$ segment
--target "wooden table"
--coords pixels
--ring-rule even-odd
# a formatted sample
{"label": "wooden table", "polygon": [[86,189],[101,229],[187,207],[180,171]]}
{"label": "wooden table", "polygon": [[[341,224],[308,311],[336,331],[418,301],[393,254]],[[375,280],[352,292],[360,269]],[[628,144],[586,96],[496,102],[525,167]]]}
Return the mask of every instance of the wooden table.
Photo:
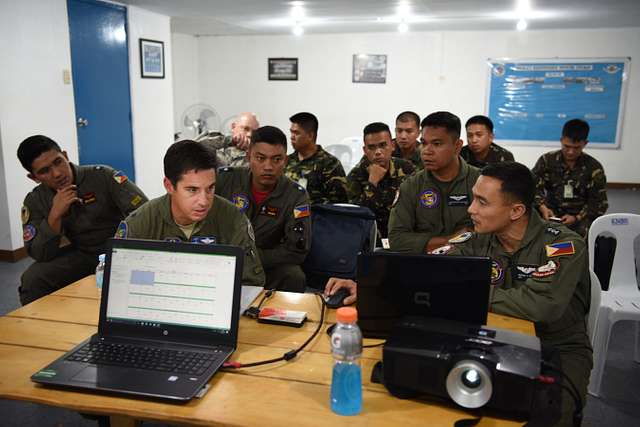
{"label": "wooden table", "polygon": [[[332,363],[329,341],[324,329],[295,360],[216,374],[210,383],[211,388],[203,398],[181,404],[169,403],[80,391],[47,388],[29,381],[32,374],[96,332],[99,313],[99,294],[92,275],[49,295],[0,318],[0,398],[21,400],[63,407],[86,413],[110,415],[112,425],[135,425],[134,420],[151,420],[176,424],[205,425],[281,426],[287,425],[323,426],[330,425],[372,426],[389,425],[452,426],[456,420],[472,417],[470,413],[445,405],[429,402],[397,399],[388,394],[384,387],[370,382],[371,367],[381,358],[381,347],[364,349],[362,360],[363,376],[363,412],[355,417],[339,417],[330,411],[329,398]],[[245,363],[279,356],[303,343],[317,326],[320,314],[320,303],[314,295],[279,292],[264,305],[308,311],[309,322],[299,329],[263,324],[244,317],[240,320],[238,349],[230,359]],[[488,325],[534,335],[532,322],[490,314]],[[522,425],[516,422],[485,417],[478,426],[501,426]],[[336,313],[329,309],[325,322],[333,322]],[[365,344],[375,344],[376,340],[365,340]]]}

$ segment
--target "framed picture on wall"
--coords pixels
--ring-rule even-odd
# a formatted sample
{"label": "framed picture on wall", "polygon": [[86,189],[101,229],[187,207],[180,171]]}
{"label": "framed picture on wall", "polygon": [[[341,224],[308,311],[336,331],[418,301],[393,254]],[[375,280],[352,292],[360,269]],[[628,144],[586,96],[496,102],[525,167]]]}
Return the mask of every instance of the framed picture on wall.
{"label": "framed picture on wall", "polygon": [[363,54],[353,54],[352,79],[352,83],[378,83],[382,84],[386,83],[387,65],[387,55]]}
{"label": "framed picture on wall", "polygon": [[141,74],[141,78],[159,78],[161,79],[165,77],[164,46],[164,42],[140,38],[139,41],[140,54]]}
{"label": "framed picture on wall", "polygon": [[268,80],[298,80],[298,58],[268,58]]}

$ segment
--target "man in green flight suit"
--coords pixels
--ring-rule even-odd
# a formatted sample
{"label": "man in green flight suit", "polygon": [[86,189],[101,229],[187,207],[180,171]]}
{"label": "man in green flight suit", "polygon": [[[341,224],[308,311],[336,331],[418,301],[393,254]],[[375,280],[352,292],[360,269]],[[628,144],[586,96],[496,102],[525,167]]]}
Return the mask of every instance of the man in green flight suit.
{"label": "man in green flight suit", "polygon": [[143,192],[121,172],[104,165],[78,166],[69,162],[66,152],[61,150],[58,144],[46,136],[36,135],[26,139],[20,144],[17,154],[22,165],[29,172],[28,177],[39,184],[25,198],[22,209],[23,239],[28,254],[37,261],[22,274],[19,290],[20,301],[24,305],[95,272],[99,254],[104,252],[106,240],[113,235],[119,222],[129,213],[147,201]]}
{"label": "man in green flight suit", "polygon": [[[379,241],[387,242],[389,214],[395,197],[401,183],[414,172],[415,168],[411,162],[400,158],[392,157],[393,147],[389,126],[380,122],[375,122],[367,125],[364,129],[364,157],[350,172],[347,178],[349,202],[355,204],[367,207],[373,211],[376,216]],[[383,242],[382,246],[388,246]]]}
{"label": "man in green flight suit", "polygon": [[309,198],[305,189],[285,176],[283,172],[287,162],[286,149],[286,135],[276,127],[265,126],[254,131],[248,153],[250,168],[221,168],[216,193],[230,201],[249,218],[254,228],[259,255],[266,274],[266,287],[304,293],[306,280],[301,265],[310,249],[311,241],[311,228]]}
{"label": "man in green flight suit", "polygon": [[[592,350],[586,330],[586,319],[590,306],[590,279],[586,246],[582,238],[564,226],[544,221],[533,207],[535,186],[532,174],[525,165],[513,162],[491,164],[485,167],[473,188],[474,199],[469,209],[476,233],[466,232],[450,240],[448,245],[436,249],[431,253],[492,257],[490,310],[495,313],[522,318],[535,322],[536,333],[544,346],[559,351],[562,370],[577,388],[582,406],[586,401],[586,393],[592,366]],[[569,393],[564,390],[562,401],[562,418],[557,425],[571,426],[575,404]]]}
{"label": "man in green flight suit", "polygon": [[420,155],[421,145],[418,140],[420,133],[420,119],[419,115],[411,111],[405,111],[398,115],[395,122],[395,132],[396,138],[393,140],[396,146],[393,152],[393,157],[400,158],[411,162],[418,171],[424,168]]}
{"label": "man in green flight suit", "polygon": [[536,203],[544,219],[556,218],[562,223],[585,238],[590,225],[597,217],[605,214],[608,207],[606,188],[606,178],[602,165],[593,157],[583,152],[588,141],[589,127],[588,123],[579,119],[573,119],[565,123],[562,130],[561,149],[546,153],[540,157],[533,168],[533,172],[536,177]]}
{"label": "man in green flight suit", "polygon": [[459,155],[462,144],[460,137],[461,123],[458,117],[449,112],[440,111],[430,114],[421,122],[423,145],[421,154],[425,168],[406,179],[400,187],[396,202],[391,211],[389,222],[389,235],[391,250],[403,252],[423,253],[443,245],[452,237],[463,231],[472,229],[472,224],[466,209],[472,201],[471,189],[479,174],[479,170],[467,164]]}
{"label": "man in green flight suit", "polygon": [[216,183],[216,157],[214,152],[198,142],[190,140],[182,140],[170,146],[164,158],[164,184],[167,194],[150,201],[132,213],[117,227],[116,238],[133,238],[188,242],[202,244],[222,244],[238,246],[244,250],[245,254],[242,278],[242,285],[264,286],[265,276],[257,252],[251,224],[233,205],[226,200],[214,194]]}
{"label": "man in green flight suit", "polygon": [[514,161],[514,157],[511,152],[493,142],[494,136],[493,130],[494,126],[490,118],[482,115],[476,115],[467,120],[465,126],[467,137],[467,145],[462,148],[461,155],[470,165],[481,168],[490,163],[509,161]]}
{"label": "man in green flight suit", "polygon": [[306,112],[300,112],[290,117],[291,125],[290,129],[291,137],[291,143],[295,151],[289,155],[285,170],[286,176],[307,190],[312,204],[333,203],[345,203],[348,199],[346,185],[346,178],[343,166],[337,158],[326,151],[320,145],[316,143],[318,131],[318,120],[313,114]]}

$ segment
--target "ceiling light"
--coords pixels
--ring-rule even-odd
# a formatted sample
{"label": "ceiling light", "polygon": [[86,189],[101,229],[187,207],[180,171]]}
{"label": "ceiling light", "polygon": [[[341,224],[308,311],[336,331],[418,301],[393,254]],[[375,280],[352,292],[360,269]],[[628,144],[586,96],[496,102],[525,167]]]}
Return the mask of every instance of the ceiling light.
{"label": "ceiling light", "polygon": [[516,12],[521,16],[528,13],[531,9],[529,0],[517,0]]}
{"label": "ceiling light", "polygon": [[409,27],[407,23],[403,22],[401,22],[398,26],[398,31],[403,33],[408,31]]}
{"label": "ceiling light", "polygon": [[292,33],[297,36],[301,36],[304,32],[304,30],[302,26],[298,24],[294,26],[292,30]]}
{"label": "ceiling light", "polygon": [[408,3],[407,2],[403,2],[398,5],[397,12],[398,16],[402,17],[406,17],[410,15],[410,7]]}
{"label": "ceiling light", "polygon": [[296,21],[298,21],[304,18],[304,10],[301,6],[297,5],[292,7],[291,12],[291,17]]}
{"label": "ceiling light", "polygon": [[523,31],[527,29],[528,25],[525,19],[523,18],[521,18],[518,22],[516,27],[518,31]]}

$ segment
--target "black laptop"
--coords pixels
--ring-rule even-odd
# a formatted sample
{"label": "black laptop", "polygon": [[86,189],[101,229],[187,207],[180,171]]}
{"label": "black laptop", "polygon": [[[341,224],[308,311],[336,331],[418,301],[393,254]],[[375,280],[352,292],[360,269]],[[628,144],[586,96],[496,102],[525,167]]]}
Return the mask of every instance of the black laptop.
{"label": "black laptop", "polygon": [[358,258],[357,280],[358,286],[357,308],[358,312],[358,324],[365,337],[385,338],[396,321],[406,315],[433,317],[482,325],[486,323],[488,311],[491,270],[491,259],[487,257],[474,257],[431,255],[410,255],[392,252],[381,251],[370,254],[360,254]]}
{"label": "black laptop", "polygon": [[32,376],[34,382],[50,385],[66,386],[186,401],[199,393],[236,347],[239,315],[243,253],[241,248],[231,246],[113,239],[107,252],[100,310],[98,333]]}

